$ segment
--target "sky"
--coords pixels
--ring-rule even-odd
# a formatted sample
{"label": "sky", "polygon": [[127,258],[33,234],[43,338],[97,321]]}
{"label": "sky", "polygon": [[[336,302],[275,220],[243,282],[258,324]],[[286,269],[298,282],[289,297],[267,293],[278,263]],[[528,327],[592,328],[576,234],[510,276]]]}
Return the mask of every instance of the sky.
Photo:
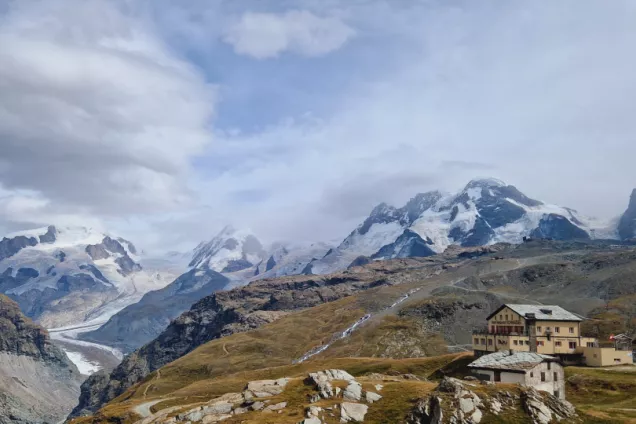
{"label": "sky", "polygon": [[636,187],[636,24],[636,2],[629,0],[540,0],[529,2],[498,0],[131,0],[0,0],[0,233],[50,224],[94,226],[128,238],[149,251],[186,250],[211,237],[226,224],[251,228],[262,240],[341,240],[381,201],[400,206],[417,193],[435,189],[458,191],[474,177],[495,177],[514,185],[530,197],[573,208],[587,215],[610,219],[625,211],[631,190]]}

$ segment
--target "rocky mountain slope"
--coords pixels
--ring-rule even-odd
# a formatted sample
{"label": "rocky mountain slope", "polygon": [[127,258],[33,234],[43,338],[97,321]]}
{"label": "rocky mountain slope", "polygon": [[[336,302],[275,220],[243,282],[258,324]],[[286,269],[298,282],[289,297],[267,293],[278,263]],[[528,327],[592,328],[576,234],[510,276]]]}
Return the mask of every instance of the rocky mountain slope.
{"label": "rocky mountain slope", "polygon": [[[269,367],[347,357],[403,358],[436,355],[446,350],[461,350],[463,345],[470,343],[470,331],[501,303],[527,301],[556,303],[584,315],[606,303],[607,299],[636,295],[636,252],[631,246],[617,247],[611,243],[595,242],[563,242],[538,240],[517,246],[509,245],[469,248],[452,248],[444,254],[425,258],[396,259],[371,263],[329,276],[298,276],[255,282],[246,287],[216,294],[203,299],[175,321],[155,340],[127,357],[113,373],[95,375],[83,385],[81,401],[74,414],[89,414],[129,388],[138,396],[142,393],[170,397],[179,396],[181,388],[190,394],[208,388],[208,380],[223,374]],[[159,369],[161,373],[161,381],[152,373]]]}
{"label": "rocky mountain slope", "polygon": [[65,418],[72,408],[79,394],[79,389],[82,378],[79,372],[62,351],[52,344],[46,331],[21,313],[17,304],[5,296],[0,294],[0,424],[16,424],[55,423]]}
{"label": "rocky mountain slope", "polygon": [[180,276],[176,280],[160,290],[149,292],[137,303],[128,306],[114,315],[102,326],[95,330],[80,334],[81,339],[116,347],[125,352],[129,352],[156,338],[168,325],[175,318],[185,311],[198,300],[226,287],[230,280],[221,274],[209,269],[198,269],[194,268]]}
{"label": "rocky mountain slope", "polygon": [[471,180],[459,193],[450,195],[437,191],[418,194],[403,207],[397,208],[383,203],[374,208],[369,217],[352,232],[338,247],[319,260],[311,263],[311,272],[315,274],[329,273],[344,268],[360,255],[378,259],[385,259],[416,256],[423,257],[442,252],[451,245],[470,246],[488,245],[499,242],[521,243],[524,237],[545,238],[560,240],[607,238],[617,238],[616,231],[610,223],[598,222],[583,216],[571,209],[553,205],[529,198],[515,187],[494,179]]}
{"label": "rocky mountain slope", "polygon": [[15,300],[26,315],[48,328],[66,326],[107,317],[124,307],[139,300],[143,294],[150,290],[159,288],[170,282],[172,275],[164,275],[159,272],[149,272],[142,269],[135,246],[128,241],[110,236],[92,229],[48,226],[50,227],[8,235],[0,241],[0,291]]}
{"label": "rocky mountain slope", "polygon": [[636,189],[634,189],[631,195],[629,205],[627,209],[621,217],[618,226],[618,230],[620,237],[624,240],[636,238]]}

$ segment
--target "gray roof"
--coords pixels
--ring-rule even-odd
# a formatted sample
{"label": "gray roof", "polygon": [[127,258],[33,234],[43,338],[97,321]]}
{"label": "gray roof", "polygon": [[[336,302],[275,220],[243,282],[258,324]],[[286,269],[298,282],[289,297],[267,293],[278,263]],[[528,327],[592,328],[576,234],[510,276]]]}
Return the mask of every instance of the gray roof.
{"label": "gray roof", "polygon": [[[523,317],[528,313],[534,313],[537,320],[569,321],[582,321],[581,317],[568,311],[557,305],[538,305],[516,304],[504,304],[509,308]],[[547,312],[551,310],[551,313]]]}
{"label": "gray roof", "polygon": [[490,369],[516,371],[523,371],[528,370],[545,361],[552,362],[558,361],[555,357],[531,352],[512,352],[505,350],[482,356],[467,366],[471,368]]}

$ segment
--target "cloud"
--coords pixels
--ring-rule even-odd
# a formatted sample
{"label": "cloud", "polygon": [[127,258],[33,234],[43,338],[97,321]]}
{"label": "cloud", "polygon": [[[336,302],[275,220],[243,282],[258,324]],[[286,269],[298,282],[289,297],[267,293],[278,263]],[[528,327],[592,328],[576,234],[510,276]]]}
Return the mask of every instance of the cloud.
{"label": "cloud", "polygon": [[282,14],[249,12],[244,13],[241,18],[227,29],[223,40],[232,46],[237,54],[251,56],[257,59],[274,58],[285,52],[290,52],[309,57],[322,56],[340,48],[356,33],[353,29],[335,17],[319,17],[306,10],[292,10]]}
{"label": "cloud", "polygon": [[631,115],[636,106],[636,61],[631,53],[636,43],[636,8],[631,0],[597,1],[474,2],[469,0],[416,2],[323,0],[147,1],[16,1],[0,19],[0,178],[7,206],[0,213],[11,222],[83,217],[103,219],[109,228],[147,247],[193,246],[228,223],[252,228],[265,239],[331,239],[346,236],[380,200],[399,206],[416,193],[434,189],[455,191],[476,175],[497,177],[515,185],[529,196],[604,217],[618,215],[625,207],[636,177],[636,125]]}
{"label": "cloud", "polygon": [[6,190],[30,190],[43,208],[49,208],[52,216],[55,210],[81,210],[88,215],[121,215],[176,208],[188,202],[187,181],[190,160],[211,141],[209,127],[216,102],[215,91],[195,68],[172,54],[143,21],[123,12],[116,1],[12,2],[0,23],[0,123],[0,181]]}

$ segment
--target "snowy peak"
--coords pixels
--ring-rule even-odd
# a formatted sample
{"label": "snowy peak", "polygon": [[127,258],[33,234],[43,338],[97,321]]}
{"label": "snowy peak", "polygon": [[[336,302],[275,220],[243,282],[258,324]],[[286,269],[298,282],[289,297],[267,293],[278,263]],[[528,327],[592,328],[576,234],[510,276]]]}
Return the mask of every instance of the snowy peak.
{"label": "snowy peak", "polygon": [[[399,209],[383,203],[375,207],[369,216],[334,250],[318,261],[312,262],[312,273],[325,273],[344,268],[355,260],[360,260],[360,256],[376,259],[428,255],[442,252],[452,244],[467,247],[486,245],[500,242],[521,243],[524,237],[537,237],[563,240],[611,237],[614,231],[609,223],[600,222],[579,215],[572,209],[547,204],[529,197],[515,187],[496,178],[473,179],[459,193],[448,195],[435,191],[418,194]],[[633,220],[626,219],[636,227],[636,200],[633,200]],[[634,234],[636,229],[624,231]]]}
{"label": "snowy peak", "polygon": [[238,230],[230,226],[225,226],[213,239],[206,243],[201,243],[194,251],[193,258],[189,266],[197,268],[206,268],[217,272],[228,273],[240,271],[255,266],[263,260],[266,254],[260,241],[248,230]]}
{"label": "snowy peak", "polygon": [[27,315],[48,327],[64,326],[111,314],[137,300],[147,291],[163,287],[172,277],[170,273],[144,271],[139,263],[135,246],[127,240],[87,227],[51,226],[9,234],[0,241],[0,293],[5,293],[16,301]]}
{"label": "snowy peak", "polygon": [[634,189],[631,195],[629,204],[627,209],[621,217],[618,226],[618,232],[621,239],[626,240],[636,238],[636,189]]}

